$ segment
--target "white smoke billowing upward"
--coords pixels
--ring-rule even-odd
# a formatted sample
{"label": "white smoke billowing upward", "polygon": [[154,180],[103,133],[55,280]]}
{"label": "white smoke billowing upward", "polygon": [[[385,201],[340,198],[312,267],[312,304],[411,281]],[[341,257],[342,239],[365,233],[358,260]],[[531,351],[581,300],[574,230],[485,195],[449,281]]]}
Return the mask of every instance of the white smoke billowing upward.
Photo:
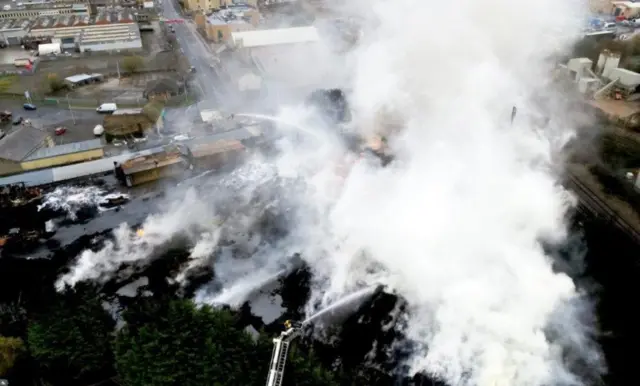
{"label": "white smoke billowing upward", "polygon": [[123,224],[113,231],[114,239],[107,241],[104,247],[98,251],[86,250],[82,252],[69,272],[58,279],[56,285],[59,290],[66,285],[74,286],[77,282],[85,280],[96,280],[100,281],[109,279],[123,263],[143,263],[154,257],[160,247],[164,246],[177,236],[181,236],[193,238],[194,229],[215,229],[216,225],[213,220],[213,212],[209,205],[198,198],[193,190],[189,190],[181,200],[175,202],[168,206],[165,212],[149,216],[138,230],[132,230],[128,224]]}
{"label": "white smoke billowing upward", "polygon": [[[359,45],[341,62],[327,58],[351,83],[352,101],[356,110],[354,126],[364,134],[390,127],[390,118],[399,131],[386,133],[397,160],[387,168],[361,163],[352,168],[345,181],[335,176],[336,167],[344,161],[344,150],[326,130],[304,124],[304,137],[311,129],[315,134],[294,145],[282,144],[283,155],[273,163],[279,175],[305,182],[305,189],[287,191],[293,198],[285,208],[292,223],[290,233],[275,245],[252,248],[253,258],[236,263],[223,253],[214,267],[227,286],[216,299],[203,295],[202,301],[226,301],[237,304],[256,283],[277,273],[276,263],[298,251],[314,271],[316,284],[310,304],[325,304],[363,285],[383,284],[404,298],[408,305],[405,335],[416,345],[409,361],[411,372],[427,372],[456,386],[495,385],[526,386],[583,384],[582,375],[565,361],[569,349],[573,363],[582,363],[594,373],[604,371],[601,356],[591,339],[590,306],[568,276],[554,271],[540,244],[541,240],[563,241],[566,236],[565,214],[574,201],[558,183],[553,160],[573,131],[571,112],[556,108],[549,112],[532,103],[541,99],[560,107],[564,98],[546,87],[551,77],[549,58],[570,44],[585,19],[582,1],[462,0],[454,5],[437,1],[401,0],[392,2],[376,0],[347,2],[341,11],[361,15],[364,33]],[[60,281],[70,283],[112,272],[117,262],[147,260],[151,250],[127,236],[98,253],[84,252],[73,271]],[[256,189],[275,176],[272,172],[251,174],[242,182]],[[161,234],[177,233],[189,222],[178,212]],[[212,252],[211,241],[218,237],[211,236],[191,252],[200,257]],[[289,124],[305,116],[289,109],[281,119]],[[514,103],[520,110],[514,126],[509,126],[509,113]],[[552,115],[545,127],[534,117]],[[159,246],[169,236],[162,236],[151,245]],[[177,206],[173,211],[186,211],[189,207]],[[93,274],[96,263],[102,273]]]}
{"label": "white smoke billowing upward", "polygon": [[[539,107],[531,102],[539,97],[561,105],[563,97],[545,89],[553,72],[548,60],[562,48],[567,48],[580,29],[584,14],[581,3],[544,0],[532,3],[497,0],[462,1],[453,12],[442,2],[408,0],[393,2],[365,2],[372,11],[375,28],[368,29],[355,53],[353,97],[361,132],[371,132],[389,125],[379,120],[385,110],[403,127],[390,140],[398,159],[392,167],[381,169],[360,165],[353,169],[338,200],[325,218],[326,204],[318,202],[318,186],[304,196],[307,200],[299,215],[295,241],[300,246],[302,254],[323,277],[312,300],[335,298],[335,293],[347,293],[359,282],[384,282],[407,300],[411,310],[405,333],[419,345],[409,363],[413,372],[425,371],[456,385],[500,384],[525,385],[582,384],[582,379],[564,364],[563,350],[573,349],[594,372],[603,371],[600,354],[590,341],[591,328],[580,316],[589,305],[566,275],[552,272],[550,259],[540,247],[540,240],[563,240],[566,235],[565,213],[574,200],[558,185],[552,161],[573,130],[570,111],[552,117],[551,122],[562,122],[564,127],[542,127],[533,118]],[[310,153],[293,148],[285,157],[289,166],[310,162]],[[363,255],[383,267],[386,273],[368,277],[362,269]],[[513,127],[508,126],[508,112],[515,103],[522,111]],[[549,328],[562,330],[567,340],[547,338]],[[318,171],[306,175],[307,181],[318,177]],[[558,314],[573,321],[558,322]],[[541,116],[556,112],[541,111]]]}

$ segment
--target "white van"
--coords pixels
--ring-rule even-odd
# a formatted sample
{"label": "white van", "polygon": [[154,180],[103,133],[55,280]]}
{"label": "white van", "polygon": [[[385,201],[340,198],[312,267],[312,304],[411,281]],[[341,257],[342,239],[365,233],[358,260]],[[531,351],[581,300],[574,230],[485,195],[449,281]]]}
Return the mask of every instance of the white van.
{"label": "white van", "polygon": [[117,109],[117,105],[114,103],[104,103],[102,104],[95,110],[99,113],[112,113],[116,111]]}

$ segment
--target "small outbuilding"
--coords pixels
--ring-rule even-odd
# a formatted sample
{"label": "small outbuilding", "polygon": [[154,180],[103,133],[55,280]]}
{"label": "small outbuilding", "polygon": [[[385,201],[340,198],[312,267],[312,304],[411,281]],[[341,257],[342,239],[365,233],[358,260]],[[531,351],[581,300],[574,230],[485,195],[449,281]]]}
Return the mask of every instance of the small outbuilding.
{"label": "small outbuilding", "polygon": [[158,101],[153,101],[141,108],[119,109],[112,114],[105,116],[103,126],[107,137],[107,141],[119,137],[144,136],[145,132],[154,129],[160,130],[163,128],[164,116],[164,104]]}
{"label": "small outbuilding", "polygon": [[64,78],[64,83],[72,88],[79,86],[103,81],[104,77],[102,74],[78,74]]}

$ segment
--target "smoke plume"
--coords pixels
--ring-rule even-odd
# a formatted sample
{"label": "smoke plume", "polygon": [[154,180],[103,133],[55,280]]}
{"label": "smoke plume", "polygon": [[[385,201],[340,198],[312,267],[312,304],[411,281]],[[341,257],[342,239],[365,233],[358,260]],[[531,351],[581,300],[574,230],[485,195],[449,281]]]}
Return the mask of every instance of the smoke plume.
{"label": "smoke plume", "polygon": [[[346,82],[354,109],[352,128],[364,136],[377,132],[388,138],[390,149],[397,158],[387,168],[368,161],[355,163],[332,128],[311,119],[306,108],[290,105],[277,117],[286,136],[278,145],[280,156],[259,168],[256,163],[240,168],[243,199],[206,207],[215,197],[187,198],[161,215],[151,216],[144,226],[146,241],[133,240],[127,227],[116,231],[116,240],[98,252],[85,251],[61,284],[100,278],[113,272],[117,263],[149,260],[151,251],[193,223],[206,224],[200,213],[214,213],[232,224],[216,236],[194,236],[196,261],[219,250],[214,269],[222,271],[223,289],[210,296],[201,292],[199,301],[238,303],[254,283],[269,279],[292,254],[298,252],[314,270],[314,286],[308,314],[363,285],[385,284],[409,304],[404,333],[415,345],[408,364],[411,372],[426,372],[453,385],[577,385],[587,382],[581,369],[590,368],[590,375],[604,370],[600,353],[592,341],[593,321],[590,303],[567,275],[555,272],[540,242],[561,242],[567,238],[566,213],[575,200],[557,183],[560,151],[573,132],[572,112],[561,109],[566,99],[550,86],[554,55],[568,47],[578,33],[585,16],[581,1],[463,0],[455,4],[432,1],[402,0],[392,2],[355,0],[334,11],[343,16],[358,15],[359,41],[349,52],[328,56],[322,66],[330,66]],[[288,230],[276,240],[253,239],[252,224],[267,211],[284,215]],[[242,239],[243,253],[252,258],[233,265],[217,242],[233,237]],[[219,184],[215,184],[235,198],[233,184]],[[512,126],[508,122],[513,105],[520,110]],[[261,206],[246,197],[260,190]],[[557,108],[542,111],[540,99]],[[254,168],[269,172],[246,173]]]}

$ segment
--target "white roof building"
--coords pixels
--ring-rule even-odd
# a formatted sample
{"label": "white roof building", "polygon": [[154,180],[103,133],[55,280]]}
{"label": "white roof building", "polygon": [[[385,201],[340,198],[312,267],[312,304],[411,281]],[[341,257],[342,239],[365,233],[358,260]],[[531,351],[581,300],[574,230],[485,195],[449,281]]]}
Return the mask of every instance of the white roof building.
{"label": "white roof building", "polygon": [[249,31],[237,32],[232,32],[232,41],[235,46],[241,48],[250,48],[271,46],[275,45],[294,44],[316,42],[320,40],[319,34],[316,28],[312,26],[306,27],[299,27]]}

